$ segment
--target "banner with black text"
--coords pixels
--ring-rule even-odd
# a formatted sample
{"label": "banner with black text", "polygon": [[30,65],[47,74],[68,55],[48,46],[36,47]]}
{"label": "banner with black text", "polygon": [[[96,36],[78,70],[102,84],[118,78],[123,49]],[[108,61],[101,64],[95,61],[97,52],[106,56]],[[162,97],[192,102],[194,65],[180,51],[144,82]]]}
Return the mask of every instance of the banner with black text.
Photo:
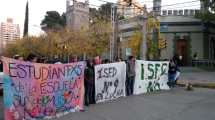
{"label": "banner with black text", "polygon": [[95,93],[96,101],[97,103],[106,101],[118,98],[122,96],[125,96],[125,88],[126,70],[126,65],[124,62],[121,62],[117,63],[103,64],[95,66]]}

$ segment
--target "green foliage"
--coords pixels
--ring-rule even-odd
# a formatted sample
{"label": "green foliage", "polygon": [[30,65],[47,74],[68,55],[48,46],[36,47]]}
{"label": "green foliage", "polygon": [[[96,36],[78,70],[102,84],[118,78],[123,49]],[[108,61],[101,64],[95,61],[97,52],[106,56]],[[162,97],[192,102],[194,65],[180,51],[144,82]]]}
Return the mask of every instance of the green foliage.
{"label": "green foliage", "polygon": [[45,25],[46,26],[41,28],[45,31],[50,30],[59,30],[65,27],[66,25],[66,16],[64,12],[61,16],[57,11],[47,11],[44,19],[42,20],[41,25]]}
{"label": "green foliage", "polygon": [[28,34],[28,26],[29,14],[28,1],[26,5],[25,15],[24,28],[23,36],[27,36]]}
{"label": "green foliage", "polygon": [[102,19],[105,20],[110,20],[111,18],[111,11],[112,3],[105,3],[107,4],[102,4],[99,9],[100,10],[98,10],[100,14]]}
{"label": "green foliage", "polygon": [[214,21],[215,19],[215,0],[200,0],[204,2],[203,4],[204,6],[204,10],[197,14],[196,17],[201,19],[206,22],[209,21]]}
{"label": "green foliage", "polygon": [[95,20],[110,21],[111,19],[111,9],[112,3],[105,3],[107,4],[102,4],[99,8],[98,10],[94,8],[90,8],[90,18],[93,20],[97,19]]}
{"label": "green foliage", "polygon": [[206,12],[204,13],[200,13],[196,14],[196,17],[201,19],[205,22],[210,21],[215,21],[215,14],[214,14],[210,12]]}
{"label": "green foliage", "polygon": [[135,31],[131,37],[129,41],[129,48],[133,49],[132,50],[132,55],[134,55],[138,57],[140,54],[140,49],[141,45],[142,35],[140,31]]}
{"label": "green foliage", "polygon": [[125,19],[125,17],[121,15],[117,18],[119,18],[119,20],[121,20]]}
{"label": "green foliage", "polygon": [[109,49],[109,39],[111,31],[110,24],[109,22],[102,21],[98,21],[92,25],[90,29],[91,30],[86,30],[74,31],[70,29],[63,29],[56,31],[47,31],[46,35],[44,35],[37,37],[24,37],[23,39],[19,40],[15,43],[7,46],[5,51],[4,56],[12,57],[13,55],[18,54],[24,57],[25,58],[30,54],[34,54],[40,57],[46,57],[51,59],[52,58],[56,55],[61,56],[61,59],[62,58],[69,55],[70,56],[81,56],[85,53],[87,56],[91,56],[100,55]]}

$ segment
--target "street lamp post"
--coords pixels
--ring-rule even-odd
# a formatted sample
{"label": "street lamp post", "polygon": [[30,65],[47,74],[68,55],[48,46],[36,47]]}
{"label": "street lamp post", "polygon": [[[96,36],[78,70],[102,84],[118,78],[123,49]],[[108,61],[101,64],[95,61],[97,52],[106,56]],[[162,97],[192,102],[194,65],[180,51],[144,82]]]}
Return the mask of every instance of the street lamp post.
{"label": "street lamp post", "polygon": [[113,29],[112,34],[110,38],[110,61],[113,61],[114,59],[115,51],[115,47],[116,33],[116,29],[117,15],[117,8],[115,4],[114,3],[111,7],[111,17],[112,31]]}

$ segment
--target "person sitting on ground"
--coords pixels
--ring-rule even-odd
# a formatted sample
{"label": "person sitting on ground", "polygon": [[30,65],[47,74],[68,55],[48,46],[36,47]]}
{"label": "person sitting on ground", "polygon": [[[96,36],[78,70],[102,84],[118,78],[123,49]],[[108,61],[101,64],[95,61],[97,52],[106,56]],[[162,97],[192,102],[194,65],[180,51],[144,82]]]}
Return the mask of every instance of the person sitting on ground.
{"label": "person sitting on ground", "polygon": [[178,65],[175,63],[173,59],[171,59],[169,65],[169,69],[168,74],[169,72],[168,77],[168,83],[169,87],[174,87],[177,83],[178,77],[179,79],[180,71]]}

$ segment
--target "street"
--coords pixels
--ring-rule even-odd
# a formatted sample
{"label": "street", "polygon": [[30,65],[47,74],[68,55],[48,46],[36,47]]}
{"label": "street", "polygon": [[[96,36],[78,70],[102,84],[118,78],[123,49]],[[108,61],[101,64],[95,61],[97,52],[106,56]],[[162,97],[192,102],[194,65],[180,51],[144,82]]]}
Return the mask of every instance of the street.
{"label": "street", "polygon": [[[147,94],[136,96],[132,96],[118,99],[114,101],[105,103],[97,104],[87,107],[85,112],[81,112],[73,113],[54,119],[57,120],[214,120],[215,116],[214,112],[215,104],[215,90],[211,89],[195,88],[194,91],[187,91],[179,87],[180,88],[175,88],[169,91],[164,91]],[[2,98],[1,96],[1,111],[3,111]],[[3,119],[3,112],[1,112],[0,119]]]}
{"label": "street", "polygon": [[[144,94],[136,96],[131,96],[123,98],[120,98],[116,100],[109,102],[92,105],[86,107],[85,112],[81,112],[71,113],[67,115],[63,116],[59,118],[55,118],[54,120],[214,120],[215,118],[214,110],[215,106],[215,89],[198,88],[194,88],[194,91],[186,91],[185,88],[178,87],[172,89],[168,91],[161,91],[153,93]],[[214,74],[210,74],[212,73],[203,71],[193,68],[182,68],[182,72],[180,80],[184,80],[192,82],[215,82],[213,78]],[[3,99],[1,95],[0,106],[0,110],[3,111]],[[3,112],[0,112],[0,120],[4,119],[3,118]],[[203,79],[205,75],[205,79]]]}
{"label": "street", "polygon": [[197,88],[193,91],[185,91],[184,88],[175,88],[171,90],[159,92],[137,96],[133,96],[119,99],[115,101],[90,106],[85,112],[75,113],[70,114],[56,119],[57,120],[214,120],[215,118],[214,110],[215,106],[215,90],[209,89],[205,89]]}

